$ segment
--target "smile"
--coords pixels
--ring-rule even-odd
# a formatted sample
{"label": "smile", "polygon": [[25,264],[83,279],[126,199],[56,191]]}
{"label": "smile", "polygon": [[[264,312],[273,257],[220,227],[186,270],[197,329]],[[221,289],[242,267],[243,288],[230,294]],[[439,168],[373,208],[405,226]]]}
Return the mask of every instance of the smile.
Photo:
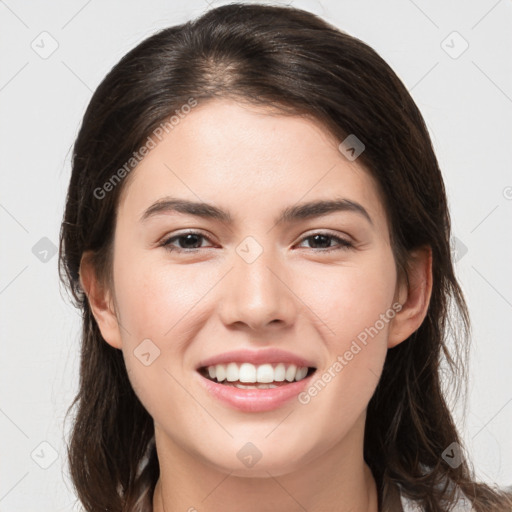
{"label": "smile", "polygon": [[198,369],[196,373],[200,379],[200,383],[211,396],[233,409],[244,412],[260,412],[271,411],[283,406],[303,391],[310,382],[317,368],[311,367],[298,367],[293,364],[276,363],[270,364],[254,365],[250,363],[237,363],[233,363],[204,366]]}

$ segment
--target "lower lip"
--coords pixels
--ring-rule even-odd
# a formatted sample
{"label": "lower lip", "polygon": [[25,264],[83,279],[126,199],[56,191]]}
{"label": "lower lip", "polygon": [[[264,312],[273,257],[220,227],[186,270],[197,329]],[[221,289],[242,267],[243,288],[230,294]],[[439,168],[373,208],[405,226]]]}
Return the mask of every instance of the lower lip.
{"label": "lower lip", "polygon": [[302,380],[281,386],[276,388],[262,389],[242,389],[214,382],[196,372],[200,379],[201,383],[206,389],[210,393],[215,397],[233,408],[245,412],[262,412],[274,410],[282,406],[302,392],[309,383],[315,372]]}

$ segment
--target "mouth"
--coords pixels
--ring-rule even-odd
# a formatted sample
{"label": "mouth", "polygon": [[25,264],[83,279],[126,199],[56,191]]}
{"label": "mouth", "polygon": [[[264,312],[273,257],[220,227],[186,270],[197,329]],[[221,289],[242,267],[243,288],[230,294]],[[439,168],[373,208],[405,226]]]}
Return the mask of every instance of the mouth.
{"label": "mouth", "polygon": [[233,362],[231,363],[200,367],[197,371],[203,377],[214,383],[223,385],[229,387],[234,387],[240,389],[272,389],[286,386],[306,379],[315,373],[316,367],[299,367],[293,364],[278,363],[258,365],[254,365],[250,363],[237,363]]}
{"label": "mouth", "polygon": [[224,364],[203,365],[196,369],[200,384],[209,396],[232,409],[246,413],[260,413],[269,412],[293,404],[293,400],[311,383],[312,376],[316,371],[316,367],[306,366],[299,366],[288,363],[273,363],[253,364],[245,362],[229,362]]}

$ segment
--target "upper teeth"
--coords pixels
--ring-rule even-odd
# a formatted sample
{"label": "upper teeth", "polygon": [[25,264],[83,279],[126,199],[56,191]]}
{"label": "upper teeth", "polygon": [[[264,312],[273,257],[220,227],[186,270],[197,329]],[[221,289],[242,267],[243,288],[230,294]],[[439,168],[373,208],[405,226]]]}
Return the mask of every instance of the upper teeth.
{"label": "upper teeth", "polygon": [[294,364],[286,365],[283,363],[278,363],[275,367],[271,364],[265,364],[257,366],[250,363],[243,363],[239,364],[233,362],[228,364],[220,364],[207,367],[208,373],[211,379],[217,378],[219,382],[226,380],[230,382],[238,381],[248,383],[270,383],[274,381],[280,382],[286,380],[290,382],[294,381],[299,381],[305,378],[308,371],[308,367],[298,367]]}

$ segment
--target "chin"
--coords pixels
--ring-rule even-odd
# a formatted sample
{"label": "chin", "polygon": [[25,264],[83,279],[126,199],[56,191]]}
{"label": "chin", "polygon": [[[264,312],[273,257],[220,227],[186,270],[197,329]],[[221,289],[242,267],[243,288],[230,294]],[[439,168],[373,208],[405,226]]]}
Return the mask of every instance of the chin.
{"label": "chin", "polygon": [[[223,451],[224,458],[220,461],[218,455],[220,450],[215,453],[211,454],[213,458],[209,460],[208,464],[213,466],[219,471],[234,476],[248,478],[267,478],[271,476],[282,476],[293,472],[307,464],[309,460],[314,458],[314,455],[297,454],[297,450],[292,446],[288,449],[282,448],[278,453],[275,446],[280,444],[275,439],[271,442],[268,440],[265,446],[256,442],[237,443],[232,452],[230,449]],[[235,456],[229,455],[234,452]]]}

